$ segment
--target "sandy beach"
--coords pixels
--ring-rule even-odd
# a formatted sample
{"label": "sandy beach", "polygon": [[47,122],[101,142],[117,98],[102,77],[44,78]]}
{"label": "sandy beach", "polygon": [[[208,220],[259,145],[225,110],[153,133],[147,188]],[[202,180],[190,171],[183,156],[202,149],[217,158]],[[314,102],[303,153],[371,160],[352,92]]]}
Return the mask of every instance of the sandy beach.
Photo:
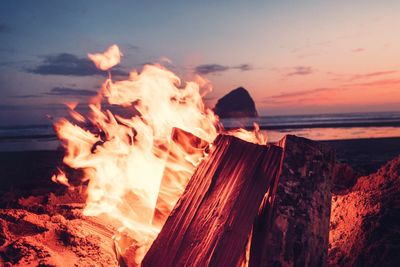
{"label": "sandy beach", "polygon": [[362,175],[367,175],[372,173],[379,169],[380,167],[400,154],[400,137],[396,137],[392,138],[375,138],[355,139],[343,140],[321,141],[335,148],[337,160],[340,162],[347,163]]}
{"label": "sandy beach", "polygon": [[[48,193],[58,190],[64,190],[63,186],[58,185],[51,181],[51,176],[62,163],[62,152],[58,150],[47,151],[28,151],[0,152],[0,168],[2,171],[0,178],[0,194],[13,192],[14,195],[19,196]],[[400,137],[398,138],[375,138],[363,139],[343,140],[321,141],[335,148],[337,160],[343,163],[348,163],[359,175],[366,175],[374,172],[388,161],[400,154]]]}

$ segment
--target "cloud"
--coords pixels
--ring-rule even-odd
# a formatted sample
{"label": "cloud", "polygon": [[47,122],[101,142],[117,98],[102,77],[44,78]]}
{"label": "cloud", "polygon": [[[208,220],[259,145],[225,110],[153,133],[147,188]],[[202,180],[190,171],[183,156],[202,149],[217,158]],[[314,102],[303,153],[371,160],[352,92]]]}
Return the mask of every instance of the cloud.
{"label": "cloud", "polygon": [[[353,90],[361,90],[365,87],[370,87],[374,88],[385,87],[400,85],[400,79],[386,79],[382,80],[378,80],[369,82],[344,84],[336,87],[325,87],[303,90],[298,91],[294,92],[284,93],[270,96],[263,98],[261,102],[272,104],[280,104],[297,103],[295,104],[316,100],[321,101],[328,98],[333,94],[346,91]],[[369,74],[374,74],[373,72]]]}
{"label": "cloud", "polygon": [[204,65],[200,65],[195,68],[196,73],[200,74],[205,75],[213,73],[223,72],[229,70],[230,68],[230,67],[217,64],[202,64]]}
{"label": "cloud", "polygon": [[400,83],[400,79],[385,79],[383,80],[379,80],[368,82],[361,83],[349,84],[346,86],[353,86],[370,87],[377,87],[390,86],[399,85]]}
{"label": "cloud", "polygon": [[78,89],[63,87],[54,87],[56,88],[52,88],[49,92],[45,93],[46,95],[59,96],[93,96],[97,94],[98,93],[92,90],[82,89]]}
{"label": "cloud", "polygon": [[243,71],[249,71],[253,69],[251,65],[249,64],[243,64],[236,66],[231,68],[236,69]]}
{"label": "cloud", "polygon": [[277,95],[270,96],[263,99],[263,102],[268,102],[272,100],[275,101],[280,101],[295,98],[299,97],[303,97],[313,95],[320,93],[326,92],[334,90],[338,90],[338,88],[314,88],[316,89],[303,90],[290,93],[284,93]]}
{"label": "cloud", "polygon": [[[357,74],[333,73],[335,72],[326,72],[326,74],[331,76],[334,77],[330,80],[338,81],[342,81],[346,83],[345,86],[351,86],[355,85],[356,86],[360,84],[347,84],[350,82],[354,82],[360,80],[368,80],[372,78],[378,77],[395,74],[399,73],[399,71],[397,70],[385,70],[383,71],[377,71],[365,73]],[[371,83],[369,82],[364,82],[367,83]]]}
{"label": "cloud", "polygon": [[5,105],[0,104],[0,111],[6,110],[4,111],[17,110],[26,110],[24,111],[31,110],[29,111],[36,110],[44,110],[53,112],[56,110],[65,110],[65,104],[51,104],[39,105],[35,104],[29,105],[23,104],[25,105],[9,105],[5,104]]}
{"label": "cloud", "polygon": [[195,72],[202,75],[213,74],[227,71],[231,69],[236,69],[242,71],[248,71],[253,69],[251,65],[249,64],[242,64],[235,66],[226,66],[218,64],[204,64],[196,67],[195,68]]}
{"label": "cloud", "polygon": [[128,44],[127,47],[128,49],[135,50],[135,51],[140,50],[140,46],[131,44]]}
{"label": "cloud", "polygon": [[[77,76],[106,75],[106,72],[97,69],[93,63],[89,59],[85,58],[81,58],[72,54],[66,53],[59,53],[61,54],[49,55],[45,56],[41,63],[37,66],[33,68],[28,68],[24,70],[30,73],[44,75],[54,75]],[[127,76],[128,73],[118,68],[112,70],[113,75],[123,76]]]}
{"label": "cloud", "polygon": [[30,98],[37,98],[47,96],[63,96],[84,97],[96,96],[97,92],[93,90],[82,89],[65,87],[55,87],[48,91],[49,92],[35,94],[15,95],[10,97],[25,99]]}
{"label": "cloud", "polygon": [[42,97],[42,95],[28,94],[26,95],[17,95],[12,97],[16,98],[20,98],[24,99],[29,98],[35,98]]}
{"label": "cloud", "polygon": [[357,49],[353,49],[352,52],[355,53],[360,53],[365,51],[365,49],[363,48],[355,48]]}
{"label": "cloud", "polygon": [[0,23],[0,34],[3,33],[7,33],[11,32],[11,28],[8,24],[2,23]]}
{"label": "cloud", "polygon": [[387,75],[396,73],[399,71],[394,70],[390,70],[388,71],[381,71],[373,72],[362,74],[357,74],[352,76],[350,80],[355,80],[359,79],[370,78],[374,77]]}
{"label": "cloud", "polygon": [[291,72],[288,73],[284,76],[289,76],[304,75],[308,75],[313,73],[314,72],[312,68],[308,66],[297,66],[293,68]]}

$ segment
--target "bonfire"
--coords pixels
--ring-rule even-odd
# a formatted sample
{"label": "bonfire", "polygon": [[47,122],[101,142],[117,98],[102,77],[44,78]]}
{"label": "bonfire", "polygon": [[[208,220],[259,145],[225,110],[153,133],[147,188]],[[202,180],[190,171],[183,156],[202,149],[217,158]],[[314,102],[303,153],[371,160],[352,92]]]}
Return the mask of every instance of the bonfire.
{"label": "bonfire", "polygon": [[[205,157],[217,135],[222,133],[235,136],[247,141],[265,145],[267,138],[256,129],[251,132],[243,129],[232,131],[225,131],[213,111],[205,107],[202,99],[209,90],[209,82],[198,76],[195,81],[183,83],[175,74],[160,65],[145,65],[140,73],[133,70],[127,80],[113,81],[111,73],[102,86],[97,96],[90,101],[90,112],[86,117],[75,110],[77,103],[68,103],[70,119],[61,119],[55,123],[55,130],[65,149],[64,164],[70,168],[82,170],[80,181],[72,183],[62,170],[52,177],[53,181],[58,182],[72,189],[87,182],[85,190],[86,200],[84,216],[101,216],[119,229],[114,238],[118,255],[124,255],[127,248],[135,246],[135,263],[139,264],[184,190],[195,169]],[[117,45],[113,45],[103,53],[88,55],[98,69],[108,71],[120,62],[122,55]],[[187,138],[174,137],[178,131],[185,131]],[[131,243],[127,245],[125,235],[129,236]],[[119,108],[118,115],[110,110]]]}
{"label": "bonfire", "polygon": [[[253,131],[243,129],[225,130],[216,115],[204,105],[202,98],[211,90],[210,82],[196,75],[194,81],[183,82],[172,72],[161,65],[145,65],[140,72],[132,71],[127,80],[113,80],[111,69],[121,61],[122,54],[117,45],[113,45],[106,52],[88,55],[97,68],[108,72],[108,76],[95,97],[90,100],[88,106],[89,112],[81,112],[77,103],[67,103],[69,115],[56,121],[54,127],[64,152],[62,163],[51,179],[66,189],[61,193],[19,199],[20,211],[3,211],[0,215],[6,226],[4,232],[5,248],[4,257],[9,262],[28,265],[34,262],[41,264],[91,266],[95,265],[148,266],[266,266],[281,262],[311,266],[319,266],[327,261],[332,176],[335,157],[331,149],[317,142],[294,136],[286,136],[276,144],[267,144],[267,139],[256,124]],[[28,237],[24,234],[28,226]]]}

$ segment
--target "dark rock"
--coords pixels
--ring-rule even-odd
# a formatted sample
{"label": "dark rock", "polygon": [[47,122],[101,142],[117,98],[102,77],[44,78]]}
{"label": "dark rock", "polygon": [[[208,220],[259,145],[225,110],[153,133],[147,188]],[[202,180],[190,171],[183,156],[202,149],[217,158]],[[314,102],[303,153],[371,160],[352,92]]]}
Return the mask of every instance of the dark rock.
{"label": "dark rock", "polygon": [[329,266],[400,266],[400,168],[400,157],[397,158],[388,163],[375,173],[368,176],[360,177],[348,193],[344,195],[334,195],[332,199],[332,205],[329,242]]}
{"label": "dark rock", "polygon": [[254,102],[247,90],[242,87],[233,90],[226,95],[219,99],[214,109],[215,113],[221,118],[242,117],[257,117],[258,115]]}

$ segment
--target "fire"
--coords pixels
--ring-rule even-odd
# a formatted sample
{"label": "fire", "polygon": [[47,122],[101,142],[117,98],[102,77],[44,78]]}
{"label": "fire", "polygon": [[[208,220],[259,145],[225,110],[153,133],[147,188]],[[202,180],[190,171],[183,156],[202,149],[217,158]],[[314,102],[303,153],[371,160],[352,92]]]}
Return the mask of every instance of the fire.
{"label": "fire", "polygon": [[[104,82],[97,96],[90,100],[89,115],[80,114],[76,109],[76,103],[68,104],[71,120],[61,119],[55,123],[55,130],[65,150],[64,164],[71,168],[81,170],[81,182],[87,182],[87,197],[84,214],[90,216],[105,216],[122,230],[116,236],[117,253],[123,255],[129,250],[135,255],[131,264],[139,264],[185,187],[195,168],[206,155],[207,147],[223,129],[217,118],[211,110],[206,108],[202,100],[202,90],[208,91],[205,80],[198,77],[195,81],[183,83],[175,74],[159,65],[146,65],[140,73],[132,71],[128,80],[113,81],[111,76]],[[113,45],[105,53],[89,54],[89,57],[99,69],[107,70],[119,63],[122,55],[117,45]],[[265,143],[267,139],[257,130],[253,132],[240,130],[228,133],[256,143]],[[62,172],[51,179],[70,187],[75,184]],[[123,232],[128,232],[129,239]]]}
{"label": "fire", "polygon": [[107,70],[120,63],[121,57],[123,55],[120,51],[118,46],[117,45],[113,45],[107,49],[104,53],[88,54],[89,59],[93,61],[97,68],[101,69],[102,70]]}

